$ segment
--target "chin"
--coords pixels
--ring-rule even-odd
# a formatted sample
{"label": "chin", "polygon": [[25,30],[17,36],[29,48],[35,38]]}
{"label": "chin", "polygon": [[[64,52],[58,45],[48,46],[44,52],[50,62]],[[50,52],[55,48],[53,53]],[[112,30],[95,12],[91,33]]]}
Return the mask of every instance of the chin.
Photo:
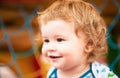
{"label": "chin", "polygon": [[58,69],[63,69],[63,66],[59,65],[56,65],[52,64],[52,66]]}

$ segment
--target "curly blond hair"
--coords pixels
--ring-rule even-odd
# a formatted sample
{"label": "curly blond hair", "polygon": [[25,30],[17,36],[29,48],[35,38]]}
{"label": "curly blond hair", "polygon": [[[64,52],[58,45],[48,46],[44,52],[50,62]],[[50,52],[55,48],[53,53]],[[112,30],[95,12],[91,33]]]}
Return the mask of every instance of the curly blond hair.
{"label": "curly blond hair", "polygon": [[49,7],[44,11],[42,12],[38,12],[38,17],[39,25],[45,24],[49,21],[59,19],[69,22],[73,22],[75,26],[74,25],[75,29],[75,32],[79,38],[79,32],[83,31],[87,37],[88,39],[89,37],[89,44],[87,45],[93,46],[93,50],[90,53],[88,57],[88,61],[91,62],[98,59],[102,54],[107,52],[107,48],[106,35],[106,25],[103,19],[100,15],[99,13],[91,4],[81,0],[58,0],[56,1]]}

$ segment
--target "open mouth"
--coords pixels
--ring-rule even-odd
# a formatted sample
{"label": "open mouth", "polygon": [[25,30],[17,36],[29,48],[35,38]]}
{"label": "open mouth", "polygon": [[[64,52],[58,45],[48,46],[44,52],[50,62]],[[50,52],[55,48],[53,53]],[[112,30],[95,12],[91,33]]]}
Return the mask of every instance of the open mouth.
{"label": "open mouth", "polygon": [[48,56],[53,59],[57,58],[61,58],[63,56]]}

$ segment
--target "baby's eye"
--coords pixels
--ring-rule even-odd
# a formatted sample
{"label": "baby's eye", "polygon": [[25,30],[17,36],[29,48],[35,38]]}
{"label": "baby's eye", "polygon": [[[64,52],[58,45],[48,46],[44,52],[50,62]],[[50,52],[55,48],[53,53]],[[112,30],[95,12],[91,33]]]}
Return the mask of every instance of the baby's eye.
{"label": "baby's eye", "polygon": [[57,38],[57,41],[60,42],[65,41],[65,40],[61,38]]}
{"label": "baby's eye", "polygon": [[44,42],[47,43],[50,41],[48,39],[44,39]]}

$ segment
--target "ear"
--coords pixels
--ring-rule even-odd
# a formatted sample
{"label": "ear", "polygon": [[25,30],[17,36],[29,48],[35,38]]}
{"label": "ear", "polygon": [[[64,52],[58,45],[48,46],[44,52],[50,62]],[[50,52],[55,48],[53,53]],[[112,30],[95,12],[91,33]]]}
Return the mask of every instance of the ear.
{"label": "ear", "polygon": [[94,43],[92,39],[89,39],[85,47],[85,52],[89,53],[93,51],[94,47]]}

